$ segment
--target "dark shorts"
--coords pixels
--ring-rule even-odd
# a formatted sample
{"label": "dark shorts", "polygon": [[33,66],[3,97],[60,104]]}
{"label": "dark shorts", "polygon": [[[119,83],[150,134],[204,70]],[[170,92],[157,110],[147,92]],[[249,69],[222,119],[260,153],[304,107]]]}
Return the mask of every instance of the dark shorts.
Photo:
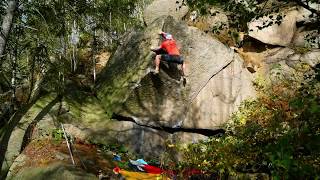
{"label": "dark shorts", "polygon": [[183,64],[183,58],[182,60],[181,56],[177,55],[161,54],[161,60],[164,61],[172,63]]}

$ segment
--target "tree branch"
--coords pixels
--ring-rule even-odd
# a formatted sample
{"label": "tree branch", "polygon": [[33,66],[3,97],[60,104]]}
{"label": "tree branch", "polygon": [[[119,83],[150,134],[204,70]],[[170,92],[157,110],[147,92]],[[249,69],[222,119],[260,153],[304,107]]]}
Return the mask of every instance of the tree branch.
{"label": "tree branch", "polygon": [[18,0],[12,0],[8,2],[8,6],[6,11],[6,15],[3,18],[2,26],[1,28],[0,45],[0,56],[1,58],[4,54],[4,52],[7,41],[12,24],[14,13],[14,12],[16,9],[18,4]]}
{"label": "tree branch", "polygon": [[301,6],[315,14],[319,16],[320,16],[320,11],[317,10],[312,8],[311,7],[300,0],[294,0],[297,4]]}

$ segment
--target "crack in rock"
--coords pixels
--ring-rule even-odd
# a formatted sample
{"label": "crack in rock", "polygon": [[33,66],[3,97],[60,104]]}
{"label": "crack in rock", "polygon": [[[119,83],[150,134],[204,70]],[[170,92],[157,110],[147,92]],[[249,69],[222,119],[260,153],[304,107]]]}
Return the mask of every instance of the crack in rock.
{"label": "crack in rock", "polygon": [[153,126],[141,124],[139,123],[135,120],[133,118],[124,116],[117,114],[114,113],[112,116],[113,119],[120,121],[127,121],[132,122],[140,126],[150,128],[157,130],[164,131],[171,134],[178,132],[196,133],[199,134],[206,136],[212,136],[221,135],[225,133],[225,130],[220,128],[221,129],[214,129],[216,130],[210,129],[206,129],[188,128],[182,128],[178,126],[176,127],[158,126]]}

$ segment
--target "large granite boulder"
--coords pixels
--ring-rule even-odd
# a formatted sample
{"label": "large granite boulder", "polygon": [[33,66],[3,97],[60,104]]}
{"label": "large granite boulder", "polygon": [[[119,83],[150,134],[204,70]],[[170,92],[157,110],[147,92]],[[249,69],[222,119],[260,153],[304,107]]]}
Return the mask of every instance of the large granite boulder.
{"label": "large granite boulder", "polygon": [[188,6],[186,6],[182,0],[155,0],[149,5],[145,8],[144,13],[144,21],[147,25],[151,24],[154,20],[164,15],[169,15],[173,16],[176,20],[181,20],[187,13],[189,9]]}
{"label": "large granite boulder", "polygon": [[[142,32],[132,32],[114,55],[98,83],[98,97],[102,102],[107,112],[116,114],[119,117],[127,118],[141,125],[157,127],[171,127],[192,128],[219,129],[236,107],[240,101],[254,95],[254,92],[250,83],[253,77],[242,66],[242,59],[229,48],[198,29],[193,27],[189,27],[182,23],[179,23],[169,16],[168,18],[162,18],[157,20]],[[186,79],[186,84],[180,81],[181,77],[178,67],[173,64],[161,63],[160,74],[156,75],[149,72],[153,65],[153,55],[149,48],[157,46],[159,42],[157,33],[160,29],[172,33],[174,38],[176,38],[182,51],[182,54],[187,63],[189,73]],[[217,109],[217,111],[209,112],[213,109]],[[215,92],[217,88],[220,92]],[[228,110],[218,110],[219,108]],[[204,106],[210,106],[205,109]],[[245,86],[238,85],[245,84]]]}

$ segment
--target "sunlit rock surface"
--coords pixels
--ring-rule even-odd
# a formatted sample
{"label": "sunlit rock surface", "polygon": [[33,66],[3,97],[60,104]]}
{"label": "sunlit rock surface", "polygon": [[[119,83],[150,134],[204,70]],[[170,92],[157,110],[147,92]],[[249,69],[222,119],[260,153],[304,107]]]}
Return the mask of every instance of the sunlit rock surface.
{"label": "sunlit rock surface", "polygon": [[185,5],[182,0],[154,0],[151,4],[146,7],[143,14],[145,24],[148,25],[149,25],[155,20],[159,17],[166,15],[164,16],[170,15],[176,19],[177,20],[181,20],[187,13],[189,9],[188,6]]}

